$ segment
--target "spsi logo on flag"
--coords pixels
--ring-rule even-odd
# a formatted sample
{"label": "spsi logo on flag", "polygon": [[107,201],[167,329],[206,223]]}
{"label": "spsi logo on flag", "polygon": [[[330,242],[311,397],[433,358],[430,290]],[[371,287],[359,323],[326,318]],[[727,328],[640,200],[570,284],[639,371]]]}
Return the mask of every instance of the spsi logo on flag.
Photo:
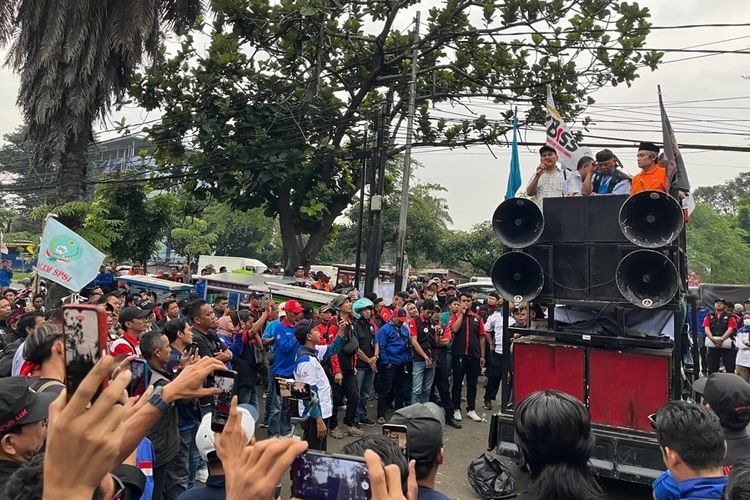
{"label": "spsi logo on flag", "polygon": [[37,271],[40,277],[53,281],[77,293],[97,275],[99,267],[106,256],[80,236],[53,218],[49,218],[45,225],[40,248],[40,254],[37,261]]}

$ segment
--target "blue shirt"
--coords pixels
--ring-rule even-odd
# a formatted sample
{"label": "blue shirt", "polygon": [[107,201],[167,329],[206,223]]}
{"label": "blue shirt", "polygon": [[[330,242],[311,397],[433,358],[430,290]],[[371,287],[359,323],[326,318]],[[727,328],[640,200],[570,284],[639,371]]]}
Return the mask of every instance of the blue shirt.
{"label": "blue shirt", "polygon": [[0,268],[0,286],[4,287],[8,287],[11,285],[11,281],[13,276],[13,270],[9,269]]}
{"label": "blue shirt", "polygon": [[177,498],[177,500],[226,500],[225,481],[225,475],[210,475],[207,480],[204,488],[195,487],[183,492]]}
{"label": "blue shirt", "polygon": [[146,480],[142,496],[139,498],[142,500],[151,500],[152,498],[154,485],[153,474],[153,468],[155,461],[155,454],[152,443],[149,439],[144,437],[139,444],[136,450],[136,465],[146,477]]}
{"label": "blue shirt", "polygon": [[272,367],[272,375],[290,378],[293,376],[294,370],[296,363],[296,354],[300,347],[294,335],[294,326],[289,324],[285,319],[272,321],[266,329],[263,335],[264,339],[274,338],[273,349],[274,357]]}
{"label": "blue shirt", "polygon": [[697,478],[679,482],[673,477],[669,471],[664,471],[652,484],[653,492],[655,500],[709,500],[713,499],[720,500],[722,496],[728,477],[724,476],[708,478]]}

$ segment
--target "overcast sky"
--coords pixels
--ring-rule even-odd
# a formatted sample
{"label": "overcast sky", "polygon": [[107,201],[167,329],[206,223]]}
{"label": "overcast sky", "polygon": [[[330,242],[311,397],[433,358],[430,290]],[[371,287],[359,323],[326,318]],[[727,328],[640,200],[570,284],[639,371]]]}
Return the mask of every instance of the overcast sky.
{"label": "overcast sky", "polygon": [[[590,126],[590,135],[594,135],[661,142],[656,85],[661,84],[668,112],[679,142],[685,144],[708,144],[742,146],[750,146],[750,80],[743,79],[742,75],[750,75],[750,54],[725,54],[664,64],[655,72],[645,69],[640,70],[640,76],[631,87],[604,88],[594,95],[598,103],[589,110],[591,118],[608,121]],[[414,151],[414,157],[425,166],[415,172],[418,180],[442,183],[448,190],[445,194],[456,229],[465,229],[488,219],[505,194],[510,154],[509,148],[492,147],[496,160],[484,145],[466,150]],[[651,9],[653,25],[660,26],[687,24],[733,23],[750,22],[750,2],[746,0],[712,1],[709,9],[703,0],[646,0],[639,3]],[[648,46],[656,48],[686,48],[700,45],[703,49],[750,50],[750,29],[745,27],[668,30],[653,31],[648,39]],[[682,150],[693,187],[715,184],[727,180],[748,169],[747,153],[714,152]],[[6,68],[1,68],[0,77],[0,124],[0,135],[13,130],[22,121],[19,111],[14,105],[18,88],[18,77]],[[538,163],[536,151],[521,147],[521,170],[525,185]],[[496,108],[486,101],[474,100],[465,104],[491,118],[508,108]],[[634,148],[615,150],[630,174],[637,173]],[[157,116],[130,108],[124,114],[132,124]],[[437,2],[430,1],[415,7],[397,22],[403,28],[411,23],[411,12],[419,8],[425,17],[429,7]],[[542,133],[522,130],[522,137],[531,142],[543,141]],[[664,62],[689,57],[694,54],[668,54],[664,56]],[[600,143],[613,141],[591,138],[583,143]],[[467,110],[456,108],[453,112],[466,114]],[[725,99],[720,101],[696,102],[710,99]],[[630,123],[610,123],[613,119]],[[118,113],[112,119],[118,119],[124,113]]]}

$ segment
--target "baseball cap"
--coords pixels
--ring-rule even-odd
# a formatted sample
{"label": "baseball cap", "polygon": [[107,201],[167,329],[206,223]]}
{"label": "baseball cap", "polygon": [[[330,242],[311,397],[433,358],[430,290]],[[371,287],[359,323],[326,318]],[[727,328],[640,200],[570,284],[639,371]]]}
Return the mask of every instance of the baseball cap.
{"label": "baseball cap", "polygon": [[333,299],[330,303],[329,306],[334,310],[340,310],[343,304],[348,300],[350,300],[348,296],[344,295],[339,295]]}
{"label": "baseball cap", "polygon": [[406,322],[408,319],[406,310],[403,308],[398,308],[394,313],[393,318],[397,319],[402,322]]}
{"label": "baseball cap", "polygon": [[150,311],[154,309],[156,305],[152,302],[148,300],[143,300],[139,302],[135,305],[140,309]]}
{"label": "baseball cap", "polygon": [[137,318],[143,318],[149,316],[151,312],[150,310],[145,310],[138,307],[125,307],[120,313],[119,318],[119,322],[124,325],[125,322],[130,321]]}
{"label": "baseball cap", "polygon": [[540,155],[546,152],[551,152],[556,153],[555,149],[550,146],[546,144],[540,147],[539,152]]}
{"label": "baseball cap", "polygon": [[445,423],[443,410],[434,403],[429,402],[423,404],[419,403],[404,407],[396,411],[388,423],[406,426],[409,452],[409,459],[413,459],[419,462],[433,461],[443,446],[443,427]]}
{"label": "baseball cap", "polygon": [[731,427],[746,426],[750,420],[750,385],[739,376],[731,373],[715,373],[704,379],[702,396],[720,420],[722,426]]}
{"label": "baseball cap", "polygon": [[[203,416],[203,417],[197,432],[195,440],[198,451],[203,460],[207,462],[209,454],[216,451],[215,446],[215,434],[211,429],[211,412]],[[237,406],[242,418],[241,425],[246,435],[248,444],[254,436],[255,429],[259,416],[258,412],[252,405],[246,404],[241,404]]]}
{"label": "baseball cap", "polygon": [[299,344],[304,344],[307,334],[318,324],[308,319],[303,319],[296,324],[294,328],[294,335]]}
{"label": "baseball cap", "polygon": [[324,305],[322,305],[319,310],[319,313],[329,312],[332,313],[334,312],[334,309],[332,305],[328,304]]}
{"label": "baseball cap", "polygon": [[284,303],[279,304],[279,318],[284,317],[286,316],[285,305],[286,307],[286,302],[282,302]]}
{"label": "baseball cap", "polygon": [[487,295],[493,297],[499,300],[500,298],[500,294],[496,291],[492,291]]}
{"label": "baseball cap", "polygon": [[714,301],[714,303],[718,302],[722,302],[723,303],[726,305],[728,305],[727,301],[722,297],[717,297]]}
{"label": "baseball cap", "polygon": [[287,300],[285,307],[285,312],[299,313],[303,312],[303,308],[298,301],[292,299],[288,301]]}
{"label": "baseball cap", "polygon": [[14,428],[23,425],[41,421],[47,419],[49,406],[56,398],[58,394],[54,392],[35,393],[30,387],[26,377],[9,377],[0,379],[0,435],[4,434]]}

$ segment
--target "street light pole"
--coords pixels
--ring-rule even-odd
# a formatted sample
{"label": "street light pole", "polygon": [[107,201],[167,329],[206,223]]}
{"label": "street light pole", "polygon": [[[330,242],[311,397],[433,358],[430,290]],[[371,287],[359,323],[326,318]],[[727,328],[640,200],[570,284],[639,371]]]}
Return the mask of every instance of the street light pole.
{"label": "street light pole", "polygon": [[404,290],[404,274],[408,274],[408,270],[404,270],[405,252],[405,243],[407,224],[411,162],[411,153],[414,128],[415,104],[417,77],[417,65],[419,49],[420,12],[416,11],[415,24],[413,39],[413,45],[409,102],[403,172],[397,248],[395,279],[395,292]]}

